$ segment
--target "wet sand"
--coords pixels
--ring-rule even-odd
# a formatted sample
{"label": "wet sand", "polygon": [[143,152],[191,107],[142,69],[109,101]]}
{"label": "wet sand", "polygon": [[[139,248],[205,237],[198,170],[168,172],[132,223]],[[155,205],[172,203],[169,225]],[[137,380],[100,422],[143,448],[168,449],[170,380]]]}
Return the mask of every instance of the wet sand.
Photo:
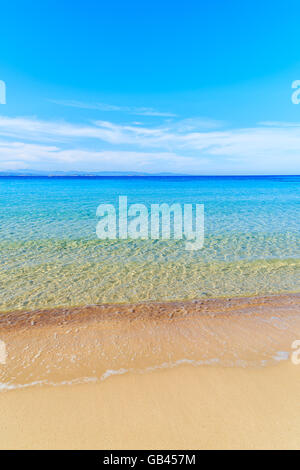
{"label": "wet sand", "polygon": [[0,339],[6,343],[8,356],[6,365],[0,365],[0,381],[2,388],[0,395],[0,448],[89,448],[112,449],[158,448],[162,449],[227,448],[300,448],[300,366],[293,365],[290,360],[292,342],[300,337],[300,294],[277,296],[183,302],[93,306],[79,308],[5,314],[0,316]]}

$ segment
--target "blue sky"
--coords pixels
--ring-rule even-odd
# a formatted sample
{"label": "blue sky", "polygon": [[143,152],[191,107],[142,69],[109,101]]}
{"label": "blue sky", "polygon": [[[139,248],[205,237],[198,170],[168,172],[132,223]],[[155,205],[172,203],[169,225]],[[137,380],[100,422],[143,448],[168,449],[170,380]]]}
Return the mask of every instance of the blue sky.
{"label": "blue sky", "polygon": [[40,2],[11,1],[1,4],[0,55],[0,79],[6,83],[6,105],[0,104],[0,170],[28,169],[53,170],[166,172],[200,174],[300,174],[300,106],[292,103],[292,82],[300,79],[300,1],[215,0],[209,1],[125,1],[44,1]]}

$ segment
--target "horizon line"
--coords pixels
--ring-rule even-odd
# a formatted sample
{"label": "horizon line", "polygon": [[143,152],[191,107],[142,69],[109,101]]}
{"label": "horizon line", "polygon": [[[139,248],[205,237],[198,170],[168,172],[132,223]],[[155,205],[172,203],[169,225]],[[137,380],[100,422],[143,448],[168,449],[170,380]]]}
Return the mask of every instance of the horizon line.
{"label": "horizon line", "polygon": [[23,171],[0,171],[0,177],[13,177],[11,176],[27,178],[28,177],[59,177],[57,178],[69,177],[73,178],[80,177],[128,177],[199,177],[300,177],[300,174],[205,174],[171,173],[148,173],[108,171],[106,172],[78,172],[74,171],[70,172],[57,171],[36,172],[29,172],[23,173]]}

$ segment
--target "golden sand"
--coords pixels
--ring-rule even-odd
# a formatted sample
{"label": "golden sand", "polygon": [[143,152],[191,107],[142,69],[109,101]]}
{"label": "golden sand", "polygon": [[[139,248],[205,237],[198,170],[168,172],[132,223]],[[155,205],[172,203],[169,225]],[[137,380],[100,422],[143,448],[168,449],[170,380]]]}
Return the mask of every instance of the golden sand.
{"label": "golden sand", "polygon": [[248,369],[181,366],[175,369],[152,372],[144,375],[134,374],[113,377],[99,384],[33,388],[0,393],[1,420],[0,425],[0,448],[45,449],[139,449],[300,449],[300,368],[289,363],[263,369]]}
{"label": "golden sand", "polygon": [[0,448],[52,448],[145,449],[273,448],[300,448],[300,366],[293,365],[289,358],[292,342],[300,338],[300,294],[268,297],[134,305],[109,305],[80,308],[6,314],[0,317],[0,339],[6,343],[8,356],[6,365],[0,365],[0,381],[3,390],[0,394]]}

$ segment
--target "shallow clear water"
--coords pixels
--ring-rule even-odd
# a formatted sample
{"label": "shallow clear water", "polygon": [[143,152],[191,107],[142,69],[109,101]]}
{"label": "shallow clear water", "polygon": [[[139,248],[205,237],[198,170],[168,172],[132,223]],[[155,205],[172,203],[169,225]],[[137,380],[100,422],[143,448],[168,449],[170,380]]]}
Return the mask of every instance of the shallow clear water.
{"label": "shallow clear water", "polygon": [[[278,177],[161,177],[35,178],[0,178],[0,310],[31,309],[63,305],[81,305],[108,302],[131,302],[153,300],[191,299],[205,297],[236,296],[300,291],[300,177]],[[197,203],[205,205],[205,238],[203,250],[187,252],[184,240],[99,240],[96,235],[96,209],[101,202],[117,204],[119,195],[127,195],[129,204],[142,203],[149,207],[153,203]]]}

